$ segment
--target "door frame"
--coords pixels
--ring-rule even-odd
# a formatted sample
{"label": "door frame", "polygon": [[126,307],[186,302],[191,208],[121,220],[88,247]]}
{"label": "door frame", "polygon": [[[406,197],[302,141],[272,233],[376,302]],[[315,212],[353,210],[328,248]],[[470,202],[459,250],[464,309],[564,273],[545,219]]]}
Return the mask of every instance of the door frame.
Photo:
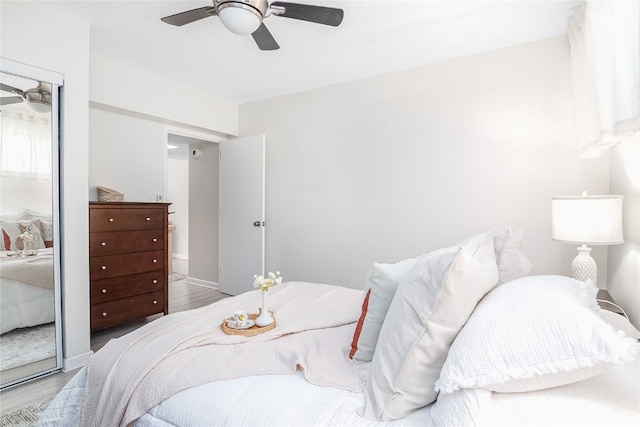
{"label": "door frame", "polygon": [[[188,128],[185,128],[173,125],[164,125],[164,148],[165,146],[163,161],[163,176],[164,180],[163,185],[163,198],[165,202],[167,200],[168,182],[168,151],[166,147],[169,142],[169,134],[196,139],[200,141],[217,144],[228,139],[214,133],[205,132]],[[201,286],[217,288],[217,286],[212,286],[210,282],[202,281],[189,276],[186,281],[191,284],[195,284]],[[218,214],[216,211],[216,225]],[[191,201],[189,204],[189,209],[191,209]],[[218,160],[218,167],[219,165],[219,158]]]}

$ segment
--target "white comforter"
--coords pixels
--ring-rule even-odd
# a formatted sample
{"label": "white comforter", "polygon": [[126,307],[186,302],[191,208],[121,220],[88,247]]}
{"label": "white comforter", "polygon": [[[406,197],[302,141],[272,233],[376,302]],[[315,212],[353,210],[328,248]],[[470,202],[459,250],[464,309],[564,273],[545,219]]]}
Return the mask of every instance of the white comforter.
{"label": "white comforter", "polygon": [[[535,392],[521,393],[495,393],[484,390],[461,390],[449,395],[440,396],[436,403],[416,411],[406,418],[383,424],[393,426],[569,426],[640,426],[640,360],[629,365],[617,366],[610,372],[573,384]],[[357,415],[364,402],[363,394],[330,387],[320,387],[309,384],[299,372],[292,375],[253,376],[209,383],[180,392],[153,408],[135,423],[137,427],[195,426],[373,426],[382,424],[365,419]],[[38,426],[78,426],[78,413],[84,392],[85,370],[83,369],[65,387],[39,419]]]}
{"label": "white comforter", "polygon": [[[365,426],[382,424],[359,417],[365,399],[362,391],[340,386],[320,386],[317,381],[308,377],[309,372],[282,373],[266,375],[254,375],[249,371],[241,377],[206,381],[189,388],[181,388],[174,394],[144,411],[135,422],[135,426],[210,426],[214,425],[261,426],[291,426],[334,425]],[[498,425],[512,426],[563,425],[597,425],[640,426],[640,360],[628,365],[618,366],[606,373],[581,382],[536,392],[499,394],[480,389],[460,390],[448,395],[441,395],[435,403],[387,425],[453,426]],[[38,426],[71,426],[86,425],[79,416],[87,393],[87,369],[85,368],[68,383],[40,418]],[[354,329],[345,335],[345,328],[352,328],[356,325],[339,321],[340,326],[328,328],[338,335],[322,342],[322,346],[342,345]],[[357,378],[362,382],[367,375],[368,363],[354,366]],[[220,308],[244,299],[236,297],[226,300],[226,304],[216,303],[211,307]],[[286,315],[278,325],[280,333],[288,331]],[[112,389],[103,397],[108,400],[119,397],[117,389]],[[128,341],[113,340],[111,347],[126,343],[132,343]],[[180,369],[183,373],[189,371],[188,359]],[[162,325],[172,319],[167,316],[156,325]],[[209,325],[219,328],[218,317]],[[234,360],[229,360],[229,368],[235,370]],[[109,381],[118,376],[118,371],[113,371]],[[213,351],[209,356],[212,364],[216,359]],[[144,327],[137,331],[148,332],[148,328]],[[337,310],[336,317],[345,315]],[[140,369],[147,370],[148,366],[143,364]],[[130,378],[122,378],[125,385]],[[274,297],[274,308],[279,305]],[[202,370],[191,370],[197,374]]]}
{"label": "white comforter", "polygon": [[[0,333],[5,333],[17,328],[29,327],[52,322],[54,321],[53,264],[52,260],[53,249],[40,249],[36,257],[21,258],[7,257],[0,252],[0,306]],[[14,266],[20,266],[24,269],[29,269],[39,273],[35,277],[15,275]],[[35,264],[38,266],[34,269],[30,266]],[[48,286],[42,286],[48,281]]]}

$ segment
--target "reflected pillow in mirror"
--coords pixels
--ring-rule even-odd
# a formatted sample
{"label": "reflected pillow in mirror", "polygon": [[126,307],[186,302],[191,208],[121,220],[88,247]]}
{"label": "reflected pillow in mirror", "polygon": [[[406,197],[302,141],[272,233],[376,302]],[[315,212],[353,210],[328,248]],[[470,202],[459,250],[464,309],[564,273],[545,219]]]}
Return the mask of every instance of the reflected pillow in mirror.
{"label": "reflected pillow in mirror", "polygon": [[42,234],[41,223],[39,219],[34,219],[32,220],[6,221],[4,220],[0,221],[0,226],[2,229],[3,242],[5,250],[11,250],[15,251],[24,249],[24,244],[19,236],[27,230],[32,236],[31,249],[43,249],[46,247]]}

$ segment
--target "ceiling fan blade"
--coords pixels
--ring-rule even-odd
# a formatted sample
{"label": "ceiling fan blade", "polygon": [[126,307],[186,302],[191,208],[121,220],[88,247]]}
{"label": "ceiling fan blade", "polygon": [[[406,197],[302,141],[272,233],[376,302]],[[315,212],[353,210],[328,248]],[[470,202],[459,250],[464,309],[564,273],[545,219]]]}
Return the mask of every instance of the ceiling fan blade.
{"label": "ceiling fan blade", "polygon": [[217,15],[215,7],[211,6],[203,7],[183,12],[169,16],[161,18],[162,21],[166,23],[171,25],[180,26],[191,23],[204,18]]}
{"label": "ceiling fan blade", "polygon": [[21,97],[17,96],[13,96],[9,97],[0,97],[0,105],[7,105],[11,104],[20,103],[24,101],[25,100]]}
{"label": "ceiling fan blade", "polygon": [[285,8],[283,13],[274,13],[275,15],[295,19],[337,27],[342,22],[344,14],[342,9],[333,8],[285,2],[274,2],[270,5]]}
{"label": "ceiling fan blade", "polygon": [[279,49],[279,45],[275,40],[272,35],[263,23],[252,34],[252,36],[255,41],[260,49],[261,50],[275,50]]}
{"label": "ceiling fan blade", "polygon": [[16,94],[20,94],[22,91],[14,87],[7,85],[3,83],[0,83],[0,91],[3,91]]}

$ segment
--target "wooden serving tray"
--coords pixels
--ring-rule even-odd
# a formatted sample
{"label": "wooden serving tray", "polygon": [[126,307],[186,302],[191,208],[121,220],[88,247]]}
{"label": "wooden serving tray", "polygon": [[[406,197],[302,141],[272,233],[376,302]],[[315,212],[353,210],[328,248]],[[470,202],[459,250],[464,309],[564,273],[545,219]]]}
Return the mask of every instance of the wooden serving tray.
{"label": "wooden serving tray", "polygon": [[[275,328],[276,326],[276,320],[274,316],[274,321],[269,325],[262,327],[255,325],[249,328],[245,329],[237,329],[231,328],[226,325],[226,319],[222,322],[221,326],[224,333],[230,335],[241,335],[249,337],[264,333]],[[260,315],[256,314],[249,314],[248,316],[250,320],[254,320]]]}

